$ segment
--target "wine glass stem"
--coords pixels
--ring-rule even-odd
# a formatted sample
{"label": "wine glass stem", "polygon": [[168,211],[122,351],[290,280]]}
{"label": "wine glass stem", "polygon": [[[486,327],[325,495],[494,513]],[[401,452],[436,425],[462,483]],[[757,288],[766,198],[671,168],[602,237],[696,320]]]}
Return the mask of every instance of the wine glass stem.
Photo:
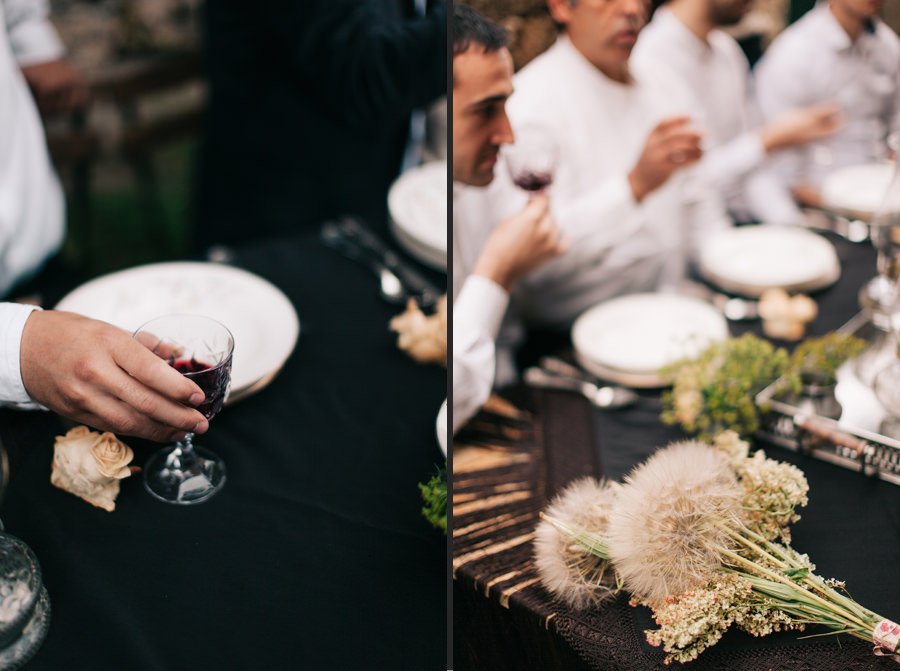
{"label": "wine glass stem", "polygon": [[182,440],[177,443],[181,456],[182,467],[191,464],[196,458],[196,454],[192,440],[194,435],[192,432],[188,432]]}

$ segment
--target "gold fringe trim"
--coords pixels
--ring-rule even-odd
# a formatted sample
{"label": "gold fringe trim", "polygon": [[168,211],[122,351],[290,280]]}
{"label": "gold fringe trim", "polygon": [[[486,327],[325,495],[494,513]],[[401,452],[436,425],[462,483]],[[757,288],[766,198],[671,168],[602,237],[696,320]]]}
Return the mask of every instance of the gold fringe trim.
{"label": "gold fringe trim", "polygon": [[494,555],[529,542],[534,538],[534,533],[530,532],[516,537],[503,542],[478,549],[455,558],[452,563],[454,575],[460,567],[468,563]]}
{"label": "gold fringe trim", "polygon": [[508,513],[497,517],[473,523],[464,527],[453,529],[453,537],[461,537],[466,536],[473,537],[496,530],[497,530],[534,519],[534,512],[528,512],[528,513],[516,516]]}
{"label": "gold fringe trim", "polygon": [[519,452],[511,452],[473,446],[458,446],[454,445],[453,464],[454,475],[469,473],[529,462],[531,458],[530,454]]}
{"label": "gold fringe trim", "polygon": [[500,600],[501,607],[509,608],[509,600],[512,595],[540,581],[540,577],[536,577],[501,591]]}
{"label": "gold fringe trim", "polygon": [[534,495],[529,491],[521,491],[512,493],[493,496],[459,504],[454,499],[453,506],[453,513],[454,517],[471,513],[477,511],[500,506],[515,502],[530,499]]}

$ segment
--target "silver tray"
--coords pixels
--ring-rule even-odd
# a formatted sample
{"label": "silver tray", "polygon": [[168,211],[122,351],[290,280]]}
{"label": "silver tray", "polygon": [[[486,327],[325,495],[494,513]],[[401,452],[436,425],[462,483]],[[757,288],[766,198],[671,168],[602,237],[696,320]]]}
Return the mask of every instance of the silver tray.
{"label": "silver tray", "polygon": [[[781,380],[772,383],[756,396],[756,404],[764,409],[759,436],[780,446],[874,477],[900,485],[900,435],[886,435],[884,427],[891,424],[890,416],[876,397],[870,386],[864,382],[866,369],[876,369],[880,362],[876,357],[881,353],[887,363],[894,350],[886,350],[891,335],[876,328],[865,313],[860,313],[837,331],[858,337],[868,342],[870,347],[858,357],[845,363],[839,370],[835,396],[842,409],[837,419],[816,414],[803,399],[780,392]],[[900,420],[893,425],[900,429]]]}

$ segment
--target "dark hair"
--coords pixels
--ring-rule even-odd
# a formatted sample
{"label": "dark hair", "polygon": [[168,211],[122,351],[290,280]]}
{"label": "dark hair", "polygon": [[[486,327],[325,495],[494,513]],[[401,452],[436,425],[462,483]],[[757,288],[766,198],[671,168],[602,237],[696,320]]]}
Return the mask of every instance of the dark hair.
{"label": "dark hair", "polygon": [[502,27],[467,5],[454,3],[454,11],[452,24],[453,52],[454,57],[464,52],[474,43],[482,46],[485,53],[494,52],[505,47],[507,43],[506,32]]}

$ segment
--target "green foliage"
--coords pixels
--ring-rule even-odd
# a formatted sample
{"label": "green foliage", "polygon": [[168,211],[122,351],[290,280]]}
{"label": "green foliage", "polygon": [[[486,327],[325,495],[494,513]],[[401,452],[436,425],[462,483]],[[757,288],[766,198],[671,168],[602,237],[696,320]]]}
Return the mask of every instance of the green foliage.
{"label": "green foliage", "polygon": [[796,348],[791,357],[790,364],[791,375],[811,374],[826,380],[834,380],[837,370],[845,361],[858,355],[866,348],[866,342],[853,336],[833,332],[823,336],[807,339]]}
{"label": "green foliage", "polygon": [[447,472],[446,463],[425,483],[418,484],[421,495],[426,505],[422,508],[422,514],[432,525],[446,533],[447,527]]}
{"label": "green foliage", "polygon": [[664,409],[661,419],[668,424],[680,424],[687,432],[698,434],[701,440],[709,440],[723,430],[730,429],[745,437],[751,436],[759,426],[759,411],[755,403],[755,395],[788,370],[789,356],[784,349],[775,347],[769,342],[749,333],[737,338],[733,338],[711,345],[696,359],[677,362],[663,372],[674,380],[673,389],[663,394]]}
{"label": "green foliage", "polygon": [[663,394],[664,409],[661,419],[668,424],[680,424],[688,433],[697,434],[701,440],[709,440],[720,431],[731,429],[746,439],[759,427],[759,409],[754,402],[756,394],[778,378],[783,378],[782,390],[800,393],[801,377],[813,376],[833,381],[837,369],[847,360],[861,353],[867,344],[858,338],[838,333],[808,339],[799,345],[790,356],[783,348],[776,348],[769,342],[751,334],[713,344],[693,360],[681,360],[663,372],[675,381],[672,390]]}

